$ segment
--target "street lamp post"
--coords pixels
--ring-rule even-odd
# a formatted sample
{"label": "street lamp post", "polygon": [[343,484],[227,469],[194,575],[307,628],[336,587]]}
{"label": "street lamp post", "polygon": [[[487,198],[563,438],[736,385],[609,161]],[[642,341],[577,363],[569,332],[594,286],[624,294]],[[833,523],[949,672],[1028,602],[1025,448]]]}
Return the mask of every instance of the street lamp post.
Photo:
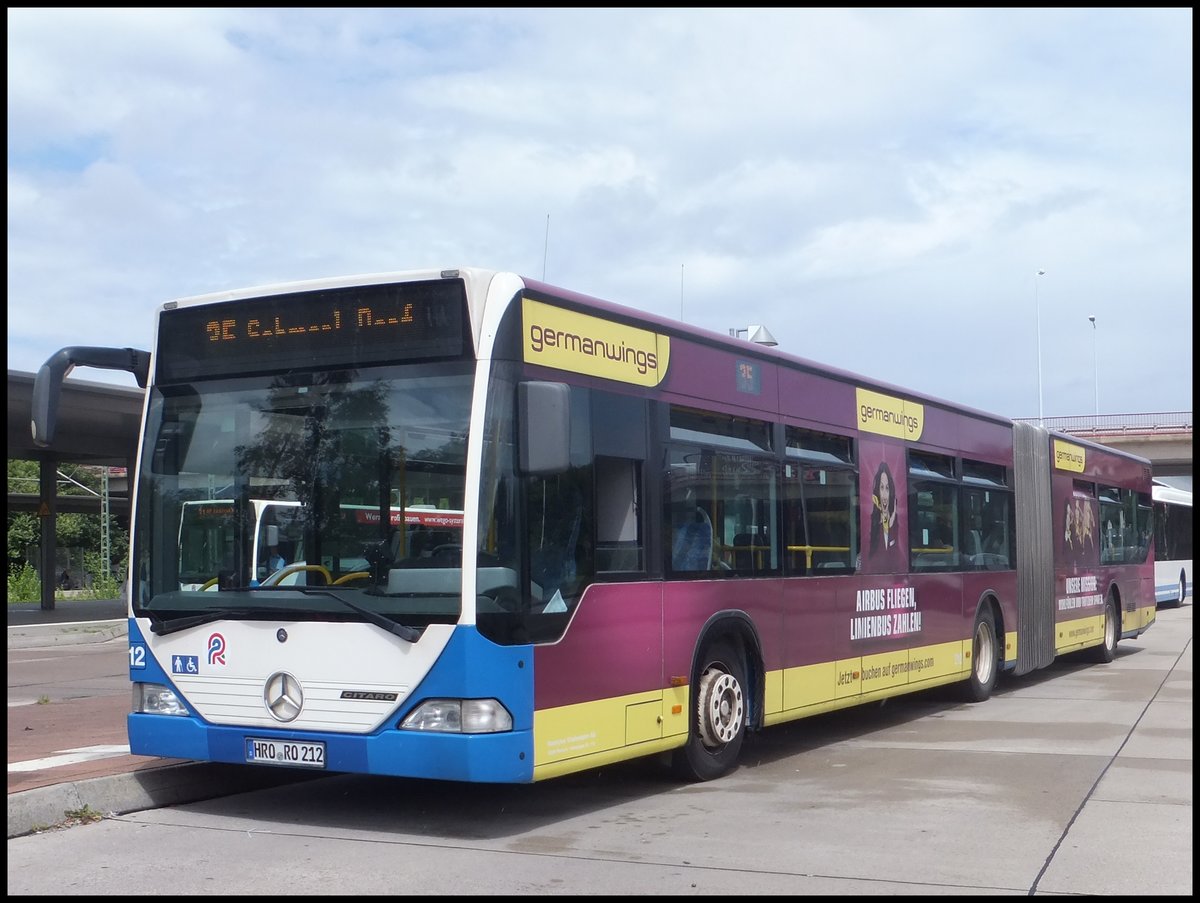
{"label": "street lamp post", "polygon": [[1094,375],[1095,407],[1095,414],[1097,418],[1099,414],[1098,393],[1098,366],[1097,343],[1097,336],[1096,317],[1092,315],[1087,318],[1091,323],[1093,327],[1093,341]]}
{"label": "street lamp post", "polygon": [[1040,304],[1038,292],[1038,278],[1045,274],[1044,270],[1038,268],[1035,278],[1035,303],[1037,322],[1037,356],[1038,378],[1039,412],[1039,425],[1044,424],[1043,390],[1042,375],[1042,346]]}

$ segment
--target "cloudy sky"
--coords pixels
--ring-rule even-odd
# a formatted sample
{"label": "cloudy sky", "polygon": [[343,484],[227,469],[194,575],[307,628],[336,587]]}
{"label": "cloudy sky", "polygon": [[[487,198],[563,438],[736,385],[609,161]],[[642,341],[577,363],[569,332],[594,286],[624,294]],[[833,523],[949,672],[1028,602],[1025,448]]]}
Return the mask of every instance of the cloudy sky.
{"label": "cloudy sky", "polygon": [[[664,10],[326,9],[46,10],[8,9],[8,368],[32,372],[60,346],[81,344],[151,347],[153,312],[165,300],[225,289],[334,275],[467,265],[505,269],[723,333],[761,323],[795,355],[1011,417],[1192,411],[1193,10]],[[130,375],[80,369],[75,377],[133,385]]]}

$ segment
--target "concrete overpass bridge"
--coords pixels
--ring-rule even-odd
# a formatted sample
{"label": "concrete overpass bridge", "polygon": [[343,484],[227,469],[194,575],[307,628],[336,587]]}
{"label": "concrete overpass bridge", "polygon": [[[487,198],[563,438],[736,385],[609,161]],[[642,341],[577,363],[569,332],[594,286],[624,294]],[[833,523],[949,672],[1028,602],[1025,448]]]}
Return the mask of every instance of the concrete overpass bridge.
{"label": "concrete overpass bridge", "polygon": [[[1147,458],[1152,462],[1154,477],[1167,477],[1169,482],[1190,488],[1193,469],[1192,444],[1193,420],[1190,412],[1137,413],[1044,418],[1040,421],[1047,427],[1065,432]],[[1025,422],[1039,423],[1038,418],[1024,418]]]}

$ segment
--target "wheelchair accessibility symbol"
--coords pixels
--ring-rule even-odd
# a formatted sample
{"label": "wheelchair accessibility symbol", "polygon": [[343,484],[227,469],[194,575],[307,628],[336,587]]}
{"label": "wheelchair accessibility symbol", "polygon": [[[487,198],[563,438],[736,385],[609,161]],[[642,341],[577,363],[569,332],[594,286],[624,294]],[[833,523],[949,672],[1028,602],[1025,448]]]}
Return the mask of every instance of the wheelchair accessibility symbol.
{"label": "wheelchair accessibility symbol", "polygon": [[191,656],[177,655],[172,657],[172,674],[196,675],[199,673],[198,656]]}

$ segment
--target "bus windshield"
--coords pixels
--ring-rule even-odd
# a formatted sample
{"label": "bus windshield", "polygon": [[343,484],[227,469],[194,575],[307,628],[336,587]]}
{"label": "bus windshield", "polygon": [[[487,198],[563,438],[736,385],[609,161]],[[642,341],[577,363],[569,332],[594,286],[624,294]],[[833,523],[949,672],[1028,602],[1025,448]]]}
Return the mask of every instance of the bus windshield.
{"label": "bus windshield", "polygon": [[139,481],[134,539],[137,579],[134,612],[162,625],[207,614],[248,618],[278,616],[361,619],[353,605],[414,627],[456,621],[459,615],[466,442],[472,383],[472,366],[457,364],[407,366],[260,376],[158,385],[152,391]]}

